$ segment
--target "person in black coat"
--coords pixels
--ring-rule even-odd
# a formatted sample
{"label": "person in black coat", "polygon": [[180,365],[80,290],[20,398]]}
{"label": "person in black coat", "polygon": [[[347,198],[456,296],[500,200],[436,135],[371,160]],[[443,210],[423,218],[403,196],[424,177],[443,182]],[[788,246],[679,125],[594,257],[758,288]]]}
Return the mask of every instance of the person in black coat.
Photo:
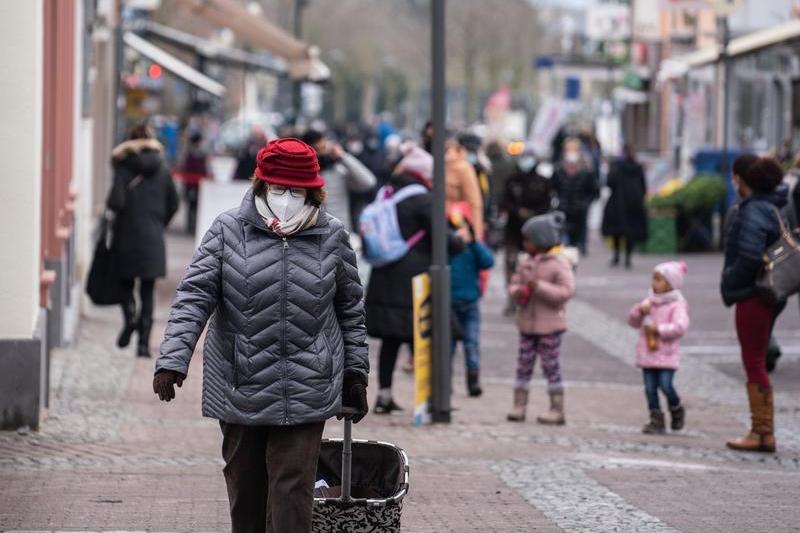
{"label": "person in black coat", "polygon": [[729,441],[728,447],[736,450],[770,452],[775,452],[773,394],[766,366],[766,353],[773,324],[778,308],[762,299],[756,294],[756,283],[763,266],[764,252],[779,238],[781,229],[779,209],[786,204],[787,188],[780,185],[783,179],[783,170],[775,159],[761,158],[748,167],[743,177],[734,174],[734,183],[742,200],[731,226],[725,249],[725,257],[720,286],[722,298],[726,306],[735,305],[735,320],[743,364],[747,378],[747,392],[750,405],[752,425],[750,431],[745,437]]}
{"label": "person in black coat", "polygon": [[[512,276],[516,270],[518,256],[522,249],[522,237],[521,230],[522,226],[529,218],[549,212],[552,208],[556,193],[554,181],[549,177],[542,176],[539,172],[539,166],[534,155],[530,153],[525,153],[519,157],[516,166],[516,172],[506,181],[500,207],[508,215],[504,237],[506,262],[505,269],[506,285],[510,282]],[[514,308],[513,302],[509,299],[505,313],[510,314]]]}
{"label": "person in black coat", "polygon": [[645,198],[647,190],[645,175],[642,165],[636,160],[631,146],[626,144],[623,149],[623,157],[612,164],[607,181],[611,194],[605,207],[602,225],[602,235],[613,238],[614,252],[612,266],[619,266],[623,238],[625,242],[625,268],[631,268],[631,256],[635,243],[647,240],[648,219],[645,203]]}
{"label": "person in black coat", "polygon": [[578,247],[582,255],[586,255],[588,250],[587,241],[588,212],[591,205],[599,196],[599,185],[590,163],[582,152],[580,142],[571,137],[564,142],[563,158],[554,176],[555,183],[559,199],[559,210],[565,213],[566,217],[565,227],[567,244]]}
{"label": "person in black coat", "polygon": [[[407,254],[399,260],[385,266],[374,268],[370,276],[365,302],[367,335],[382,340],[379,358],[379,390],[374,413],[386,414],[403,409],[394,402],[391,389],[394,369],[399,350],[402,344],[413,344],[412,278],[429,270],[432,259],[432,196],[430,192],[409,197],[396,205],[397,217],[403,238],[409,239],[422,230],[425,234],[412,246]],[[413,184],[421,184],[430,190],[433,160],[431,156],[419,148],[414,148],[409,156],[401,160],[387,184],[396,192]],[[450,253],[459,253],[464,247],[464,243],[452,233],[449,237]]]}
{"label": "person in black coat", "polygon": [[[164,231],[178,208],[178,195],[170,173],[164,160],[162,146],[154,137],[149,127],[142,125],[133,129],[128,140],[120,144],[112,151],[113,185],[107,200],[107,207],[114,215],[112,252],[115,258],[125,297],[122,306],[124,324],[117,340],[118,347],[127,347],[133,333],[138,330],[138,342],[137,355],[149,358],[149,338],[152,322],[155,279],[166,276],[166,257]],[[140,282],[140,310],[137,318],[133,289],[137,278]]]}

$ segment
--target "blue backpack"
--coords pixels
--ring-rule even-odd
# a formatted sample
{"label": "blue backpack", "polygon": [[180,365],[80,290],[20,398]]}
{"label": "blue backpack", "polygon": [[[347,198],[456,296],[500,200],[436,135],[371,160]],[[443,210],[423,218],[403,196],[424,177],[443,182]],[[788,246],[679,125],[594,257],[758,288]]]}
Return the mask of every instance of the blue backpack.
{"label": "blue backpack", "polygon": [[378,191],[376,200],[369,204],[362,212],[359,219],[360,232],[362,237],[364,258],[374,267],[380,267],[396,262],[405,256],[413,246],[419,242],[425,235],[425,230],[420,230],[407,240],[403,238],[397,216],[397,204],[410,197],[427,193],[427,189],[421,185],[414,184],[402,188],[395,194],[391,187],[383,187]]}

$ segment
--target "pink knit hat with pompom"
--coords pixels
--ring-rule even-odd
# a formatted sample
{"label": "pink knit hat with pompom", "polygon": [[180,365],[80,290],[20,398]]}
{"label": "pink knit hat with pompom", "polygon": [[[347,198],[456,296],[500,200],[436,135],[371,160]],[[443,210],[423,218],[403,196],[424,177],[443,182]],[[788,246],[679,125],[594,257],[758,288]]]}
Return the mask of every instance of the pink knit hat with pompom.
{"label": "pink knit hat with pompom", "polygon": [[658,264],[654,269],[654,271],[662,275],[674,290],[680,290],[683,285],[685,276],[688,270],[686,262],[682,261],[671,261]]}

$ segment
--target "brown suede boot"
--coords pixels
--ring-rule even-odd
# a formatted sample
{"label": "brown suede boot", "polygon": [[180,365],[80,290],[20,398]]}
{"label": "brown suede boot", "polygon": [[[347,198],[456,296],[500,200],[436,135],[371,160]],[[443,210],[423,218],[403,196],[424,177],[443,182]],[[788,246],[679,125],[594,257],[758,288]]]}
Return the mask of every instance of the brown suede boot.
{"label": "brown suede boot", "polygon": [[729,448],[740,451],[775,453],[776,445],[774,434],[774,416],[773,393],[772,388],[754,384],[748,384],[747,389],[751,415],[751,430],[746,436],[726,443]]}
{"label": "brown suede boot", "polygon": [[550,408],[548,412],[541,416],[537,417],[537,422],[544,425],[565,425],[564,402],[564,394],[562,390],[557,392],[552,392],[549,394],[550,398]]}
{"label": "brown suede boot", "polygon": [[529,395],[529,391],[525,389],[514,389],[513,403],[514,402],[512,411],[507,416],[507,420],[514,422],[524,422],[526,417],[526,411]]}

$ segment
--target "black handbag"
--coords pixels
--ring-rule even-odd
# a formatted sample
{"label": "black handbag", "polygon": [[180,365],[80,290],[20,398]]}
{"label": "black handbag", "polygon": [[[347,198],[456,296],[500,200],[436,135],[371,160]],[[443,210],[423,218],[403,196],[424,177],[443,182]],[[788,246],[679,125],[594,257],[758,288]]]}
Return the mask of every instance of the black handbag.
{"label": "black handbag", "polygon": [[780,237],[766,249],[764,256],[764,265],[760,275],[756,281],[756,294],[766,302],[774,305],[785,301],[794,294],[800,292],[800,245],[792,232],[786,226],[780,212],[775,208],[780,227]]}
{"label": "black handbag", "polygon": [[108,216],[104,216],[100,224],[100,230],[86,284],[86,293],[95,305],[117,305],[123,301],[123,293],[116,263],[115,255],[112,249],[113,236],[111,227],[112,223]]}

